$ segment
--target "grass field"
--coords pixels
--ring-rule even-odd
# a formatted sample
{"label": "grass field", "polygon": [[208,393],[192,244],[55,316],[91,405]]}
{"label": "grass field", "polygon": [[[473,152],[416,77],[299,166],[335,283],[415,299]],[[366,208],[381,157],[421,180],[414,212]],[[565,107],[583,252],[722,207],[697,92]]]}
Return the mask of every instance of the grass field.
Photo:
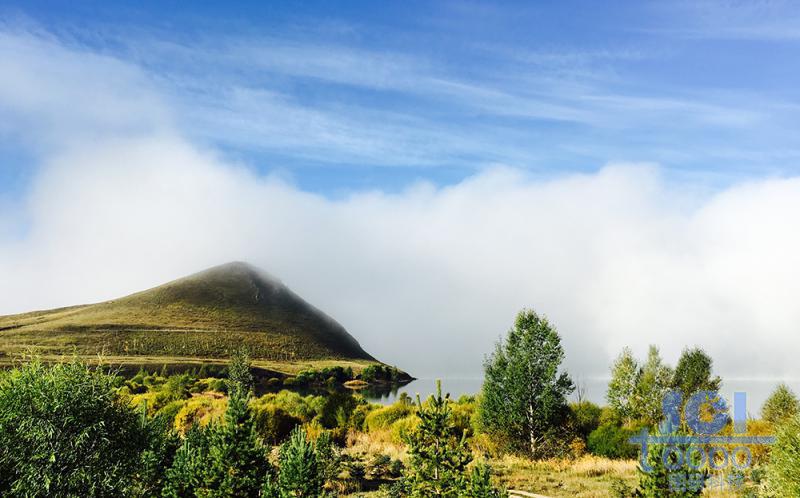
{"label": "grass field", "polygon": [[[110,356],[96,355],[92,356],[70,355],[43,355],[29,352],[16,355],[0,355],[0,367],[10,367],[20,362],[25,361],[27,356],[34,354],[44,362],[57,362],[76,358],[91,364],[102,364],[114,367],[122,367],[126,370],[134,371],[140,368],[150,371],[159,371],[166,365],[169,372],[194,369],[206,365],[216,365],[224,368],[228,363],[228,359],[167,356]],[[269,376],[276,374],[283,376],[293,376],[302,371],[317,370],[337,366],[352,368],[355,374],[360,373],[365,367],[380,363],[372,360],[345,360],[329,359],[284,361],[259,359],[253,360],[252,365],[257,376],[260,370],[262,375]]]}
{"label": "grass field", "polygon": [[133,357],[133,362],[147,362],[156,357],[159,364],[176,357],[182,362],[191,357],[208,361],[228,358],[233,350],[246,346],[254,360],[284,366],[319,360],[374,360],[340,324],[302,299],[276,279],[244,263],[230,263],[142,292],[108,302],[0,317],[0,354],[6,357],[31,352],[47,357],[66,355],[89,357],[100,355],[112,358]]}

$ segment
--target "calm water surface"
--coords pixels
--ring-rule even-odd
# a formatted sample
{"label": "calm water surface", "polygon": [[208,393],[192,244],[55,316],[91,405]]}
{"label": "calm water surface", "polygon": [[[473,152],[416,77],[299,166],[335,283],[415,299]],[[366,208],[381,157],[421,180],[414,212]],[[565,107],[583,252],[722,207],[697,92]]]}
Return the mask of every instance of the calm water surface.
{"label": "calm water surface", "polygon": [[[387,391],[367,391],[361,393],[370,401],[382,404],[393,404],[403,392],[414,398],[418,393],[423,400],[436,392],[436,378],[420,378],[406,385]],[[439,377],[442,381],[442,390],[443,394],[450,393],[451,399],[457,399],[463,395],[471,395],[479,393],[481,389],[483,378],[445,378]]]}
{"label": "calm water surface", "polygon": [[[747,411],[754,417],[758,416],[763,402],[780,382],[786,382],[796,393],[800,394],[800,380],[796,379],[735,379],[723,380],[721,393],[727,400],[733,400],[733,392],[745,392],[747,396]],[[418,379],[404,386],[391,390],[363,392],[366,398],[374,403],[387,404],[394,403],[402,393],[406,393],[413,398],[418,394],[424,399],[436,392],[436,377]],[[472,395],[480,392],[483,381],[483,377],[459,378],[449,378],[441,376],[443,393],[450,393],[452,399],[457,399],[463,395]],[[604,405],[608,379],[602,378],[591,378],[587,379],[575,379],[576,384],[583,388],[583,398],[591,401],[600,405]],[[576,392],[569,398],[574,401],[577,397]]]}

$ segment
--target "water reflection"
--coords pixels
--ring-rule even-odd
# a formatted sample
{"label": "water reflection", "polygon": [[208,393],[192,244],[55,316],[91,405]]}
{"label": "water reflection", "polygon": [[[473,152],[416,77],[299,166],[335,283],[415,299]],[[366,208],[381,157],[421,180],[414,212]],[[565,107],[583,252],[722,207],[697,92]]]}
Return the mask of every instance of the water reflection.
{"label": "water reflection", "polygon": [[[326,395],[334,391],[357,392],[372,402],[386,405],[394,403],[404,393],[414,399],[418,393],[423,400],[436,392],[436,377],[417,379],[405,385],[371,385],[366,388],[352,391],[340,386],[335,388],[325,387],[295,387],[289,388],[302,394]],[[758,416],[764,401],[780,382],[786,382],[795,392],[800,393],[800,381],[793,379],[731,379],[727,380],[723,379],[721,394],[727,399],[733,399],[733,392],[745,392],[747,396],[747,411],[752,416]],[[453,378],[441,377],[443,393],[450,393],[452,399],[457,399],[463,395],[474,395],[480,392],[483,381],[482,377],[462,378]],[[606,404],[605,397],[608,379],[596,378],[576,379],[582,399],[591,401],[602,406]],[[260,393],[277,391],[286,387],[273,387],[275,388],[259,389]],[[575,401],[579,395],[577,391],[570,396],[570,401]]]}
{"label": "water reflection", "polygon": [[[436,392],[436,378],[420,378],[401,386],[375,386],[359,391],[369,401],[382,404],[392,404],[404,393],[416,400],[417,393],[423,400]],[[442,393],[450,393],[451,399],[457,399],[463,395],[474,395],[480,393],[483,379],[476,376],[475,378],[442,378]]]}

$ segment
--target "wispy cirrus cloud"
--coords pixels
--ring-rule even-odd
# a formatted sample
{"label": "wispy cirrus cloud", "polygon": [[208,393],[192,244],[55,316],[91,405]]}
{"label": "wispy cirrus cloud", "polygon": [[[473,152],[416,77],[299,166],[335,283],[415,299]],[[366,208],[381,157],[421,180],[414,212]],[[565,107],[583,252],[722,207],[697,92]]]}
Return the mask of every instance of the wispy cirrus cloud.
{"label": "wispy cirrus cloud", "polygon": [[[330,87],[300,92],[294,87],[315,78],[286,70],[251,73],[238,62],[209,72],[162,68],[161,57],[139,61],[34,32],[3,32],[0,42],[0,67],[17,71],[0,85],[0,122],[15,124],[4,132],[33,138],[35,174],[20,202],[3,203],[0,212],[0,313],[114,298],[226,260],[246,259],[267,269],[339,320],[375,355],[418,374],[476,374],[482,357],[521,306],[532,306],[555,321],[563,336],[572,373],[602,375],[612,357],[626,344],[643,352],[649,342],[660,344],[671,362],[684,345],[700,344],[716,357],[721,374],[800,376],[795,359],[800,242],[794,227],[800,208],[797,176],[739,180],[710,188],[706,182],[679,181],[655,164],[592,162],[596,155],[613,158],[619,146],[656,155],[693,154],[710,143],[719,153],[759,162],[755,145],[730,142],[727,135],[756,124],[770,131],[782,109],[759,103],[726,107],[739,93],[685,100],[613,90],[585,80],[560,88],[552,75],[527,74],[526,85],[484,74],[472,79],[421,64],[413,70],[425,91],[396,84],[397,101],[370,106],[364,95],[348,95],[353,87],[387,93],[387,84],[337,74]],[[391,194],[382,189],[352,191],[337,198],[309,192],[222,155],[213,143],[239,143],[323,162],[349,160],[381,165],[434,164],[468,151],[467,164],[514,158],[514,167],[483,168],[447,185],[416,181]],[[532,174],[525,161],[568,149],[589,165],[583,174],[564,169]],[[569,124],[561,137],[525,125],[525,115]],[[615,139],[607,144],[579,139],[591,134]],[[684,137],[702,131],[710,135],[688,143]],[[179,69],[193,60],[190,48],[179,63]],[[552,107],[536,106],[548,91]],[[781,152],[762,149],[772,162]],[[764,346],[753,350],[755,334]],[[450,123],[453,115],[472,120]]]}
{"label": "wispy cirrus cloud", "polygon": [[758,0],[743,2],[728,0],[706,0],[663,3],[655,3],[650,6],[660,15],[679,22],[647,29],[651,32],[669,36],[696,39],[741,40],[777,42],[787,41],[792,42],[800,41],[800,15],[794,2],[778,0]]}

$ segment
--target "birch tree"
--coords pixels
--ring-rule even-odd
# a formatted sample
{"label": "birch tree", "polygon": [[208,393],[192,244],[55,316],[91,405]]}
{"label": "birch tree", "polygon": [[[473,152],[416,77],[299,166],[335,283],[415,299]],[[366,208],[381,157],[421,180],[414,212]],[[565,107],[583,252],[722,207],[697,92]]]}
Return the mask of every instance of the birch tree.
{"label": "birch tree", "polygon": [[512,449],[525,452],[535,456],[542,456],[550,439],[556,437],[567,410],[567,397],[575,388],[568,374],[561,370],[564,354],[559,335],[547,320],[531,310],[523,310],[517,315],[515,323],[506,336],[497,343],[494,351],[484,363],[485,375],[480,411],[481,422],[486,431],[502,438]]}

